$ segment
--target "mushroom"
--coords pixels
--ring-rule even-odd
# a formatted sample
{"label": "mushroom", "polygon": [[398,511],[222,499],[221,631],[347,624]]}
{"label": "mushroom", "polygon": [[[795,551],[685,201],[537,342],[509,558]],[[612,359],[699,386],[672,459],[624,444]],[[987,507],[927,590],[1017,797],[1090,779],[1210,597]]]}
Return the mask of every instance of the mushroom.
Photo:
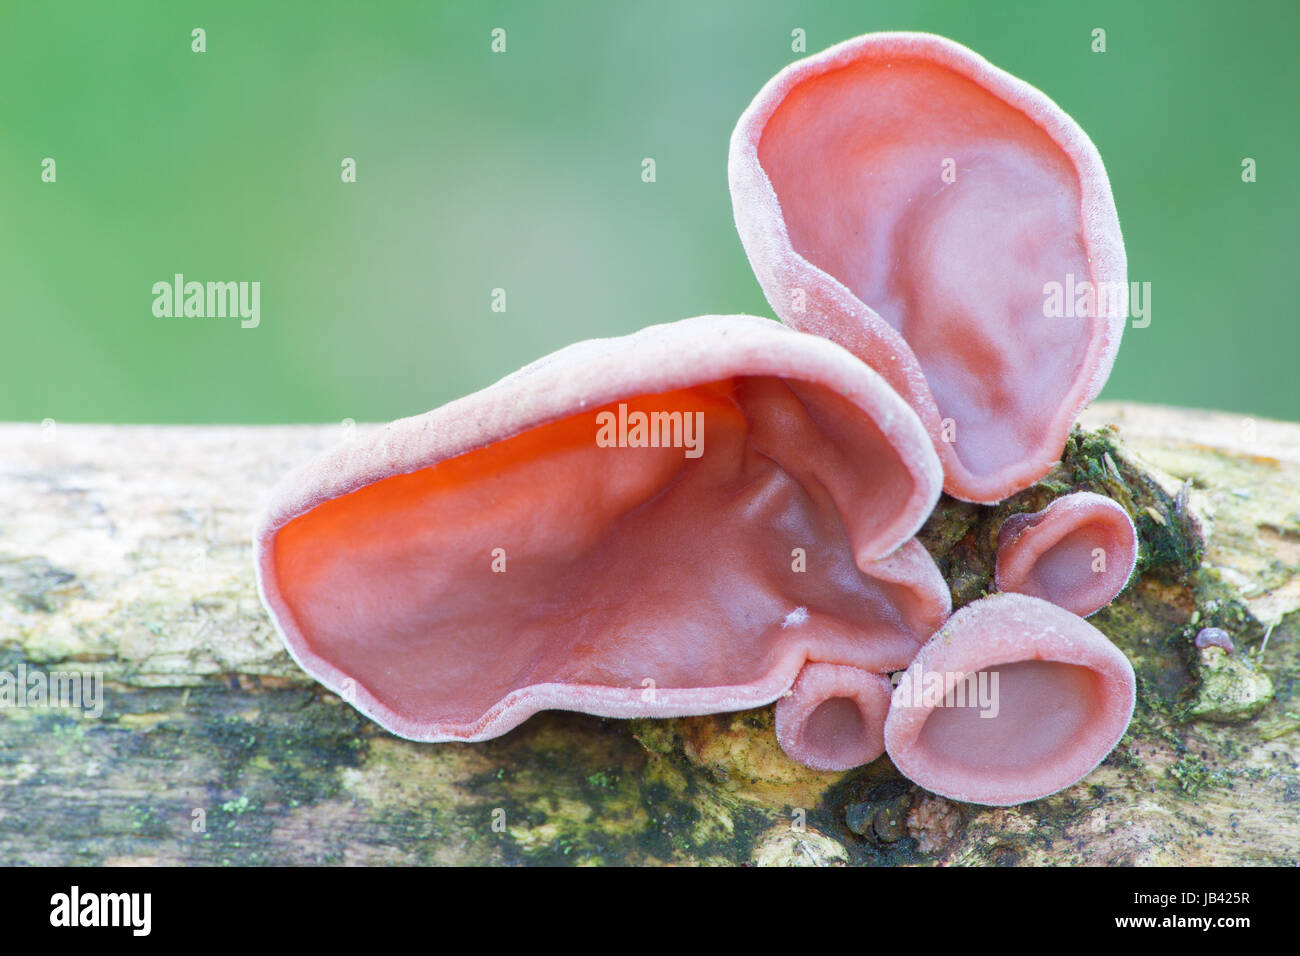
{"label": "mushroom", "polygon": [[801,670],[791,690],[777,702],[774,715],[777,740],[786,754],[796,761],[816,770],[843,771],[872,761],[884,752],[883,730],[892,688],[885,674],[905,668],[928,637],[950,616],[951,595],[931,556],[916,539],[911,539],[890,556],[862,569],[878,582],[893,582],[888,607],[892,609],[892,632],[910,638],[892,644],[893,658],[881,655],[868,667],[831,663],[810,659]]}
{"label": "mushroom", "polygon": [[1031,514],[1017,514],[1006,519],[999,530],[995,577],[998,591],[1021,593],[1041,598],[1085,618],[1110,603],[1124,588],[1136,565],[1138,550],[1136,530],[1126,509],[1108,497],[1088,492],[1076,492],[1056,499],[1044,510]]}
{"label": "mushroom", "polygon": [[1125,252],[1105,168],[1088,136],[1044,94],[951,40],[920,33],[878,33],[852,39],[787,67],[765,85],[741,117],[730,141],[729,178],[737,229],[756,275],[776,314],[788,325],[834,339],[880,372],[921,417],[942,460],[947,493],[970,502],[994,503],[1040,479],[1059,458],[1074,420],[1109,377],[1128,309]]}
{"label": "mushroom", "polygon": [[929,555],[912,537],[938,499],[942,479],[938,461],[918,417],[875,373],[834,343],[751,316],[711,316],[652,327],[626,337],[582,342],[541,359],[482,391],[326,451],[278,484],[254,533],[260,593],[291,653],[303,669],[389,730],[409,739],[476,741],[500,735],[541,709],[558,708],[614,717],[702,714],[764,705],[784,694],[808,660],[880,673],[903,667],[949,611],[947,588]]}
{"label": "mushroom", "polygon": [[816,662],[810,662],[803,667],[789,694],[778,701],[775,708],[775,729],[778,742],[787,755],[812,769],[830,771],[848,770],[874,760],[884,752],[884,729],[892,688],[888,678],[856,667]]}
{"label": "mushroom", "polygon": [[1200,630],[1195,636],[1194,643],[1197,648],[1202,650],[1211,647],[1217,647],[1231,655],[1235,650],[1235,645],[1227,631],[1217,627],[1207,627]]}
{"label": "mushroom", "polygon": [[1134,672],[1126,657],[1098,630],[1078,616],[1039,598],[1016,594],[997,594],[980,599],[955,613],[918,654],[894,690],[884,732],[885,747],[898,769],[915,783],[950,799],[992,805],[1011,805],[1041,798],[1071,785],[1089,774],[1120,740],[1132,717],[1136,688]]}

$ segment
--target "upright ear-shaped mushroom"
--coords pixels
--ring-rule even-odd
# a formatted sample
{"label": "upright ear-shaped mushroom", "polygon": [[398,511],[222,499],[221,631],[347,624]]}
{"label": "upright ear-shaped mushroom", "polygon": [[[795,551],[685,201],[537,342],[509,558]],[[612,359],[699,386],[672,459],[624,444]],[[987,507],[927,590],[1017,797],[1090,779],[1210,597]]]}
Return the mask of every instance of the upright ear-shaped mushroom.
{"label": "upright ear-shaped mushroom", "polygon": [[918,654],[895,688],[884,732],[885,745],[898,770],[922,787],[952,799],[990,805],[1012,805],[1049,795],[1085,777],[1114,748],[1128,726],[1135,703],[1136,685],[1131,663],[1103,634],[1083,619],[1044,600],[1019,594],[997,594],[980,599],[955,613]]}
{"label": "upright ear-shaped mushroom", "polygon": [[1135,567],[1138,553],[1137,533],[1126,509],[1108,497],[1088,492],[1076,492],[1054,500],[1047,508],[1033,514],[1016,514],[1006,519],[999,530],[996,560],[996,584],[1000,591],[1021,593],[1045,599],[1085,618],[1110,603],[1123,590]]}
{"label": "upright ear-shaped mushroom", "polygon": [[794,327],[834,339],[879,371],[921,416],[943,462],[946,492],[965,500],[989,504],[1039,480],[1060,456],[1072,423],[1109,377],[1127,311],[1125,251],[1102,159],[1085,133],[1045,95],[951,40],[921,33],[881,33],[858,37],[791,65],[766,84],[742,116],[730,142],[729,177],[737,227],[753,268],[777,316]]}
{"label": "upright ear-shaped mushroom", "polygon": [[940,494],[940,466],[919,419],[879,376],[837,345],[756,317],[696,318],[566,348],[475,394],[324,453],[279,484],[254,534],[259,585],[273,620],[301,667],[393,732],[418,741],[481,740],[504,733],[540,709],[560,708],[618,717],[699,714],[763,705],[786,692],[807,660],[882,672],[907,666],[925,635],[947,615],[946,590],[934,564],[911,538]]}

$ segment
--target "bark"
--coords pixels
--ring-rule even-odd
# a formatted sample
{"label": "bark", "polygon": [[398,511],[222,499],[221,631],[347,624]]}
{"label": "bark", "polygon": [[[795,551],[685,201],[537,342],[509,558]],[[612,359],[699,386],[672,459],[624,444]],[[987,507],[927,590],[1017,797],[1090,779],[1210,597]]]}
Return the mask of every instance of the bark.
{"label": "bark", "polygon": [[[815,773],[792,765],[774,744],[770,709],[668,721],[613,721],[572,714],[543,713],[503,738],[480,745],[420,745],[393,738],[307,678],[284,652],[256,595],[249,548],[250,523],[266,490],[284,472],[330,442],[350,439],[352,427],[141,427],[0,425],[0,681],[4,675],[103,674],[103,715],[10,699],[0,710],[0,864],[597,863],[1295,864],[1300,853],[1300,644],[1300,425],[1150,406],[1096,405],[1048,480],[998,506],[978,507],[944,500],[922,534],[962,605],[991,587],[993,541],[1002,518],[1078,488],[1106,492],[1131,510],[1142,537],[1141,573],[1116,603],[1091,619],[1131,657],[1141,679],[1137,715],[1121,746],[1089,778],[1059,795],[1010,809],[955,804],[914,788],[885,759],[848,774]],[[1196,652],[1191,637],[1207,624],[1225,627],[1238,642],[1236,655]]]}

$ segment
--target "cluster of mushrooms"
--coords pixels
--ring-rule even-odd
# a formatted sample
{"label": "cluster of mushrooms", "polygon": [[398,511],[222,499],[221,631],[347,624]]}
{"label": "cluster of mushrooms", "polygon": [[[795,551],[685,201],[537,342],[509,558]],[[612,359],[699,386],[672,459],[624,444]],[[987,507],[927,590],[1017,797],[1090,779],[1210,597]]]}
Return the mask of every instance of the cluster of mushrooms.
{"label": "cluster of mushrooms", "polygon": [[949,587],[916,535],[942,495],[988,505],[1038,482],[1059,459],[1072,425],[1108,377],[1126,318],[1101,296],[1064,318],[1043,307],[1048,284],[1104,288],[1127,282],[1124,248],[1106,174],[1092,142],[1048,97],[955,43],[930,34],[882,33],[856,38],[783,69],[756,96],[732,135],[728,172],[738,230],[757,277],[781,323],[749,316],[702,316],[569,346],[476,393],[328,450],[278,484],[254,533],[260,594],[293,657],[308,673],[393,733],[418,741],[479,741],[503,734],[543,708],[617,717],[673,717],[775,705],[776,738],[789,757],[817,770],[848,770],[888,753],[901,772],[926,789],[959,800],[1004,806],[1046,796],[1085,777],[1119,741],[1131,718],[1136,688],[1131,664],[1086,618],[1124,588],[1138,555],[1134,526],[1121,506],[1097,494],[1064,495],[1040,513],[1009,518],[999,535],[995,592],[953,613]]}

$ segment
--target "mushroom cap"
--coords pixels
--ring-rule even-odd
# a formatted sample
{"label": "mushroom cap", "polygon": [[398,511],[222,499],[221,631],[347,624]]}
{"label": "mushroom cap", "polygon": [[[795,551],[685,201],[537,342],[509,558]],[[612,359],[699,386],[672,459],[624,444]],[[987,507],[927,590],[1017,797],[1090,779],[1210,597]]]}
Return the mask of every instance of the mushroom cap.
{"label": "mushroom cap", "polygon": [[998,591],[1026,594],[1046,600],[1085,618],[1110,603],[1124,589],[1136,565],[1138,547],[1136,530],[1126,510],[1111,498],[1089,492],[1075,492],[1052,501],[1047,508],[1032,514],[1017,514],[1006,519],[999,530],[995,577]]}
{"label": "mushroom cap", "polygon": [[[1133,669],[1126,657],[1090,623],[1048,602],[1020,594],[996,594],[979,600],[956,612],[921,650],[895,688],[885,728],[885,747],[898,769],[917,784],[951,799],[989,805],[1012,805],[1044,797],[1073,784],[1090,773],[1121,739],[1131,719],[1137,691]],[[985,706],[971,684],[981,686],[991,706]],[[965,707],[954,691],[962,683],[966,688]],[[932,682],[938,693],[925,692]]]}
{"label": "mushroom cap", "polygon": [[[765,85],[742,115],[730,141],[729,178],[737,230],[758,279],[776,314],[789,325],[834,339],[876,369],[918,411],[942,460],[947,493],[969,502],[994,503],[1040,479],[1059,458],[1073,423],[1109,377],[1125,321],[1127,278],[1124,246],[1105,168],[1088,135],[1044,94],[951,40],[923,33],[878,33],[861,36],[789,65]],[[1069,316],[1087,282],[1101,294],[1075,318],[1045,316],[1048,283],[1060,283],[1062,309]]]}
{"label": "mushroom cap", "polygon": [[[273,492],[253,535],[260,592],[292,655],[306,671],[395,734],[418,740],[480,740],[500,735],[540,709],[559,708],[617,717],[699,714],[763,705],[786,691],[808,658],[881,671],[902,668],[950,609],[947,589],[931,558],[913,538],[940,495],[941,470],[919,419],[879,376],[834,343],[750,316],[708,316],[649,328],[628,337],[581,342],[533,363],[490,387],[425,414],[394,422],[370,437],[336,445],[285,478]],[[698,425],[699,453],[693,457],[683,430],[657,447],[636,444],[629,423],[641,413]],[[629,425],[619,448],[600,445],[601,428],[621,415]]]}

